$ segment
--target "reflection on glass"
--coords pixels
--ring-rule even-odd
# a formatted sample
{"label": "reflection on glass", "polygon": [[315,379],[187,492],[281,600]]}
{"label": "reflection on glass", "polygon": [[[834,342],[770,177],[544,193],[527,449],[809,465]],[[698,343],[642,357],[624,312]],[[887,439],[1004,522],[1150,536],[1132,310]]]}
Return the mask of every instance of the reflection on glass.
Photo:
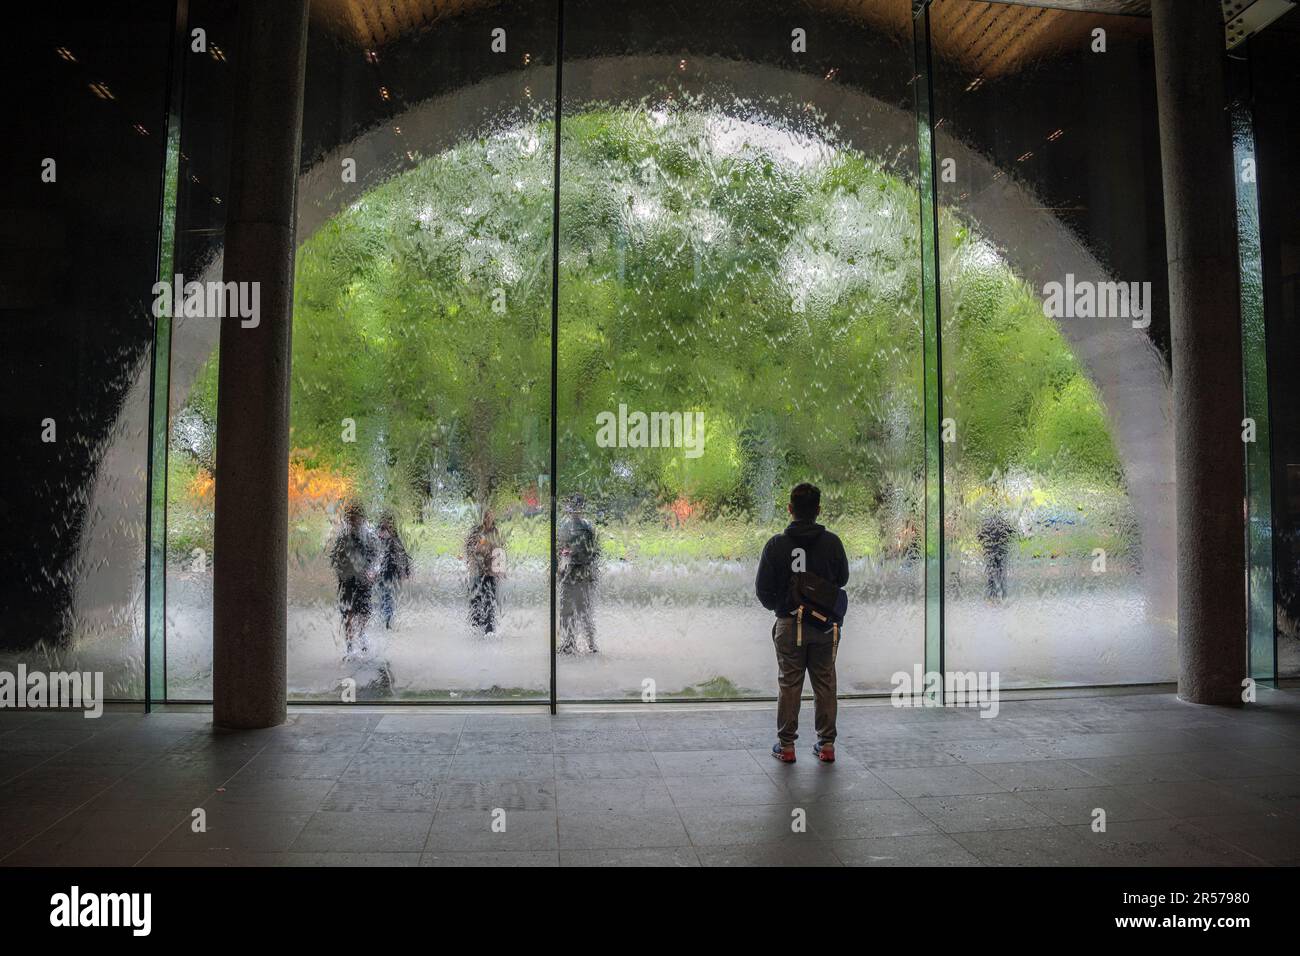
{"label": "reflection on glass", "polygon": [[[1251,441],[1243,442],[1246,462],[1248,661],[1248,676],[1259,681],[1273,681],[1277,671],[1275,636],[1273,517],[1271,478],[1271,427],[1268,394],[1267,341],[1264,308],[1264,284],[1261,254],[1258,194],[1254,177],[1235,176],[1240,285],[1245,416],[1255,430]],[[1235,167],[1242,169],[1254,163],[1256,154],[1252,117],[1249,108],[1239,100],[1231,104]]]}
{"label": "reflection on glass", "polygon": [[3,223],[6,235],[0,303],[5,319],[0,355],[0,404],[4,409],[6,458],[0,485],[0,671],[99,672],[106,698],[144,698],[145,569],[152,284],[156,281],[168,40],[172,30],[170,4],[135,4],[106,16],[80,19],[62,7],[26,10],[20,39],[7,46],[0,73],[8,103]]}
{"label": "reflection on glass", "polygon": [[[554,133],[546,115],[552,97],[554,24],[548,11],[470,11],[428,30],[409,23],[376,37],[372,22],[337,16],[338,4],[323,4],[310,25],[292,358],[288,629],[290,698],[337,700],[352,689],[363,699],[514,699],[547,696],[549,679],[550,271]],[[210,692],[210,550],[216,369],[215,336],[177,329],[180,352],[197,357],[192,370],[175,378],[170,520],[169,684],[176,695]],[[494,52],[484,16],[508,32],[507,55]],[[205,576],[191,560],[194,554],[209,560]]]}
{"label": "reflection on glass", "polygon": [[[555,74],[540,66],[555,38],[548,10],[492,11],[507,35],[503,52],[494,51],[491,31],[471,14],[366,51],[344,43],[308,62],[309,101],[317,97],[303,132],[319,153],[303,183],[295,296],[290,475],[289,685],[291,697],[338,697],[350,678],[363,698],[524,699],[549,695],[549,521],[553,128],[548,118]],[[357,102],[371,104],[374,120],[362,134],[336,135],[356,119]],[[357,91],[350,102],[330,95],[339,84]]]}
{"label": "reflection on glass", "polygon": [[[1282,679],[1300,678],[1300,463],[1300,415],[1296,414],[1297,378],[1288,372],[1300,347],[1300,221],[1293,212],[1300,207],[1300,183],[1289,171],[1295,151],[1286,147],[1300,140],[1300,112],[1294,108],[1300,92],[1300,33],[1273,28],[1251,40],[1247,61],[1235,78],[1249,89],[1249,128],[1238,127],[1238,144],[1249,148],[1256,161],[1257,173],[1249,184],[1239,181],[1238,190],[1253,193],[1258,262],[1242,272],[1244,296],[1256,296],[1254,317],[1243,313],[1248,414],[1260,421],[1259,434],[1268,438],[1268,452],[1258,443],[1247,451],[1254,474],[1249,474],[1251,530],[1250,534],[1252,665],[1267,658],[1267,622],[1272,618],[1277,676]],[[1262,571],[1270,572],[1274,583],[1270,592]],[[1244,255],[1249,244],[1245,233],[1239,242]],[[1290,13],[1293,28],[1300,14]],[[1259,473],[1271,465],[1271,477]]]}
{"label": "reflection on glass", "polygon": [[[922,641],[920,326],[917,198],[906,155],[916,140],[908,98],[910,21],[902,14],[890,40],[845,21],[834,25],[876,45],[896,76],[840,84],[840,64],[811,74],[765,66],[789,48],[790,26],[778,11],[726,4],[710,9],[708,30],[697,7],[672,3],[670,33],[648,30],[629,42],[654,47],[654,55],[634,56],[606,5],[568,4],[562,158],[558,399],[559,695],[566,700],[772,696],[777,688],[770,615],[754,599],[754,573],[763,543],[786,525],[785,503],[792,485],[807,479],[823,488],[823,521],[845,541],[851,564],[851,622],[839,652],[840,686],[847,694],[887,690],[891,675],[920,661]],[[766,18],[779,41],[764,48],[756,22]]]}
{"label": "reflection on glass", "polygon": [[[169,700],[206,700],[212,697],[212,654],[213,512],[215,496],[216,401],[218,320],[181,314],[172,318],[167,476],[166,583],[166,695]],[[210,55],[182,57],[184,92],[176,215],[175,271],[194,281],[221,280],[230,128],[226,110],[233,83],[231,70],[235,9],[223,0],[189,0],[189,20],[205,25]]]}
{"label": "reflection on glass", "polygon": [[305,240],[299,254],[293,349],[292,454],[290,470],[290,682],[294,694],[328,694],[342,675],[375,692],[426,696],[534,696],[546,691],[549,612],[549,518],[544,499],[549,468],[550,292],[549,282],[552,167],[548,127],[536,122],[499,129],[431,157],[364,194]]}

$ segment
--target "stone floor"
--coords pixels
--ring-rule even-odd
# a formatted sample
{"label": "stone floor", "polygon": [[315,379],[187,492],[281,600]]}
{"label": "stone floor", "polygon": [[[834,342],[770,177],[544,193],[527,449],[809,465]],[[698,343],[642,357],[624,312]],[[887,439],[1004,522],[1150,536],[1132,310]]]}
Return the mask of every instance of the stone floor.
{"label": "stone floor", "polygon": [[[784,766],[769,757],[771,706],[623,708],[550,714],[472,709],[310,709],[293,711],[288,725],[268,731],[214,734],[203,711],[109,712],[97,721],[62,713],[0,711],[0,863],[7,865],[755,865],[1255,865],[1300,863],[1300,691],[1261,691],[1261,702],[1240,711],[1195,707],[1163,693],[1005,701],[993,720],[973,710],[897,709],[884,702],[841,705],[838,763],[821,766],[801,739],[798,764]],[[1090,827],[1096,808],[1106,811],[1105,833]]]}

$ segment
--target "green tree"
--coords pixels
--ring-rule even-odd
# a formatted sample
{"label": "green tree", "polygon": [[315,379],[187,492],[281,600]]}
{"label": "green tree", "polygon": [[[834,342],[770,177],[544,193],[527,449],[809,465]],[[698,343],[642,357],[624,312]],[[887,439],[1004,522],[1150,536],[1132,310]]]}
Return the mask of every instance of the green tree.
{"label": "green tree", "polygon": [[[558,373],[560,488],[647,506],[687,497],[715,516],[744,512],[768,521],[789,477],[809,477],[824,484],[837,509],[874,513],[913,494],[921,473],[921,361],[919,216],[914,186],[850,148],[687,106],[668,113],[638,109],[597,111],[566,117],[561,184]],[[549,471],[553,124],[533,123],[463,142],[372,189],[303,242],[298,258],[293,349],[292,440],[319,464],[349,474],[367,497],[393,504],[427,497],[441,468],[466,498],[485,506],[501,489],[516,493]],[[1017,466],[1050,476],[1087,474],[1118,486],[1122,477],[1097,393],[1030,289],[982,239],[945,210],[946,410],[961,422],[955,466],[972,483]],[[596,416],[624,405],[640,411],[704,412],[707,451],[697,459],[674,449],[626,450],[596,444]],[[191,402],[201,411],[210,403],[216,378],[206,372]],[[355,421],[355,442],[343,440],[347,419]]]}

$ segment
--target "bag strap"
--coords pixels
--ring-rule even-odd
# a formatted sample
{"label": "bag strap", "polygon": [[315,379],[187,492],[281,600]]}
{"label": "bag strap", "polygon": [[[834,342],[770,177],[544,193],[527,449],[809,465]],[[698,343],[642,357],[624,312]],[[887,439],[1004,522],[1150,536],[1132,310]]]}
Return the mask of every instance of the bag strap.
{"label": "bag strap", "polygon": [[[802,647],[802,625],[804,610],[802,603],[796,611],[796,647]],[[799,547],[798,539],[784,530],[782,534],[792,542],[794,547]],[[821,528],[809,541],[817,541],[825,532],[825,528]],[[835,643],[836,649],[838,644],[838,625],[835,625]]]}
{"label": "bag strap", "polygon": [[[804,609],[802,605],[797,609],[796,616],[796,647],[802,647],[802,622]],[[832,645],[832,663],[836,661],[840,636],[839,623],[832,623],[833,640]]]}

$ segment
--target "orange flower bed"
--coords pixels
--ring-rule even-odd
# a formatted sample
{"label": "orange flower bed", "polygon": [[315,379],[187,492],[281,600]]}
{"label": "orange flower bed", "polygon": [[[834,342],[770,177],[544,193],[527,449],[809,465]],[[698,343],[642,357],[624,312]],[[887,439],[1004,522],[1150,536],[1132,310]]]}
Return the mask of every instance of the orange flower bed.
{"label": "orange flower bed", "polygon": [[292,460],[289,465],[288,488],[290,510],[298,511],[310,508],[319,508],[351,496],[353,484],[349,478],[334,473],[325,468],[311,468]]}
{"label": "orange flower bed", "polygon": [[200,469],[189,482],[186,488],[186,495],[196,501],[210,501],[214,498],[215,488],[215,479],[207,470]]}
{"label": "orange flower bed", "polygon": [[696,509],[688,499],[683,496],[678,498],[665,508],[665,509],[671,517],[675,525],[679,527],[687,522],[692,516]]}
{"label": "orange flower bed", "polygon": [[[352,493],[353,485],[350,479],[332,472],[325,468],[312,468],[291,460],[288,469],[288,492],[290,509],[295,511],[326,506],[331,503],[345,499]],[[215,479],[211,473],[201,469],[189,482],[186,488],[186,495],[197,502],[212,502],[215,491]]]}

